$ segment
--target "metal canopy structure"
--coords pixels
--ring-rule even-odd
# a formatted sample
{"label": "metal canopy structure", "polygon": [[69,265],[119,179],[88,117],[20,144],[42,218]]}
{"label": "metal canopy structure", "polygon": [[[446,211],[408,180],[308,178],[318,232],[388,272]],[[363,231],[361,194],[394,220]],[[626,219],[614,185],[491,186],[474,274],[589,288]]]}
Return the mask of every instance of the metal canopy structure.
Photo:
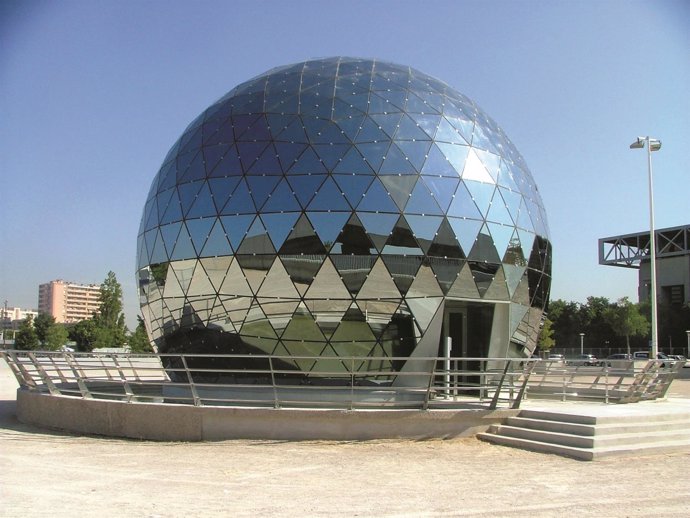
{"label": "metal canopy structure", "polygon": [[[599,239],[599,264],[639,269],[641,263],[650,257],[650,234],[647,230],[642,232],[616,236]],[[686,255],[690,254],[690,225],[679,226],[661,229],[655,231],[657,258],[661,258]]]}

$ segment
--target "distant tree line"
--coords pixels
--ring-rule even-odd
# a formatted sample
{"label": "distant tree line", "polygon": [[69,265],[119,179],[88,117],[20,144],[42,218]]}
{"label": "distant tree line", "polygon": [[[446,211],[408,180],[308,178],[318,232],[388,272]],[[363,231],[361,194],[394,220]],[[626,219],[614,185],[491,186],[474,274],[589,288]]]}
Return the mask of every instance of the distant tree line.
{"label": "distant tree line", "polygon": [[132,352],[141,352],[152,351],[142,319],[138,316],[138,326],[131,334],[125,324],[122,301],[122,288],[111,270],[100,287],[99,308],[90,319],[80,321],[74,324],[58,324],[52,315],[41,313],[34,319],[30,316],[24,320],[15,336],[15,348],[25,350],[43,349],[48,350],[59,350],[69,339],[75,343],[77,351],[87,352],[97,348],[116,348],[128,345]]}
{"label": "distant tree line", "polygon": [[[580,349],[580,333],[584,333],[584,345],[586,351],[599,350],[627,352],[648,349],[651,338],[651,305],[647,303],[633,303],[626,297],[612,303],[605,297],[588,297],[586,303],[570,302],[559,299],[550,302],[547,316],[542,327],[539,346],[542,350],[559,349]],[[672,353],[671,349],[686,351],[687,337],[686,330],[690,330],[690,305],[680,305],[660,304],[658,308],[658,350]]]}

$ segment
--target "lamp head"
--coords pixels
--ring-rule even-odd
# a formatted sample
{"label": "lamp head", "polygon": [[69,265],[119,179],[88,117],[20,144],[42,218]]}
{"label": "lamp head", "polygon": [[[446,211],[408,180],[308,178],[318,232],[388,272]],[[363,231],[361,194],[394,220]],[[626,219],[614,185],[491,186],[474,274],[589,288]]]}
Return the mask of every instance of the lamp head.
{"label": "lamp head", "polygon": [[630,145],[630,149],[640,149],[644,148],[645,142],[645,138],[643,137],[638,137],[637,140]]}
{"label": "lamp head", "polygon": [[648,137],[638,137],[635,142],[630,145],[630,149],[641,149],[645,147],[645,142],[649,142],[649,151],[657,151],[661,149],[661,140]]}

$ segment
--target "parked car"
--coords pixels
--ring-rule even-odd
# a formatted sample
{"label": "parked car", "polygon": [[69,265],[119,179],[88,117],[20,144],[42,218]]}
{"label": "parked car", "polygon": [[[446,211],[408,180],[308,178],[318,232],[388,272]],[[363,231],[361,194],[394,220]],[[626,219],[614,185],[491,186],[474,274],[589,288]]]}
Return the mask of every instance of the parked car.
{"label": "parked car", "polygon": [[570,365],[577,366],[598,366],[600,363],[598,359],[594,355],[590,354],[581,354],[577,358],[569,360],[566,363]]}
{"label": "parked car", "polygon": [[[657,355],[657,360],[666,360],[661,363],[662,367],[670,365],[677,360],[671,358],[664,353],[659,352]],[[633,360],[649,360],[649,351],[638,351],[633,353]]]}
{"label": "parked car", "polygon": [[624,367],[630,362],[634,360],[632,354],[622,353],[617,353],[608,356],[604,363],[609,367]]}
{"label": "parked car", "polygon": [[563,355],[561,354],[550,354],[547,359],[548,361],[557,362],[564,362],[565,359]]}

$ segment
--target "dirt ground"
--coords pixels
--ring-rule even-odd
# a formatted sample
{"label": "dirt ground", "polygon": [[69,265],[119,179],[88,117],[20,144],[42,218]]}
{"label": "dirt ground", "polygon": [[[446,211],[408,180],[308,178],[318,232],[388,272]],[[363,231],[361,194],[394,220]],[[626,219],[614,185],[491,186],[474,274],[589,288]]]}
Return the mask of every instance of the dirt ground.
{"label": "dirt ground", "polygon": [[[327,516],[436,517],[457,516],[493,517],[498,516],[595,516],[599,517],[690,516],[690,451],[585,462],[487,444],[474,439],[415,441],[319,442],[232,441],[208,443],[164,443],[69,435],[20,424],[14,415],[16,383],[4,361],[0,361],[0,516],[15,517],[51,516],[90,517]],[[670,395],[690,397],[690,379],[675,381]]]}

